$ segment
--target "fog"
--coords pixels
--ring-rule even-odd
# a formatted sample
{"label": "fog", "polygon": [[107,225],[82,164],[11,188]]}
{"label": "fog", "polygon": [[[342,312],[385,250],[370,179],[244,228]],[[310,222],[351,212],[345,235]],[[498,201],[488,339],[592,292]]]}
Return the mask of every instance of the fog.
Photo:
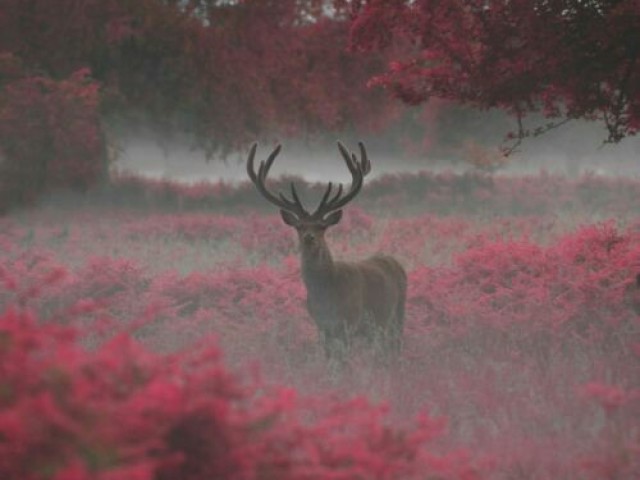
{"label": "fog", "polygon": [[[236,183],[247,179],[246,168],[247,152],[236,153],[223,161],[217,160],[205,161],[203,151],[193,151],[186,145],[174,144],[167,148],[161,148],[151,139],[135,139],[127,143],[122,154],[115,166],[117,170],[139,174],[144,176],[188,182],[207,181],[221,181]],[[334,180],[344,181],[349,179],[349,173],[340,156],[336,146],[334,153],[316,146],[306,149],[301,146],[290,146],[284,145],[271,170],[270,176],[277,177],[284,174],[301,177],[310,182]],[[374,165],[371,178],[388,173],[417,171],[429,167],[419,161],[402,157],[395,158],[377,156],[373,150],[368,153]],[[260,145],[256,155],[256,162],[267,158],[275,145]],[[355,142],[346,146],[352,150],[358,151]]]}
{"label": "fog", "polygon": [[[506,175],[535,174],[542,170],[575,176],[588,172],[600,175],[623,176],[640,176],[640,138],[634,137],[628,138],[617,144],[603,144],[606,133],[601,127],[592,123],[576,122],[536,138],[526,139],[499,172]],[[162,145],[149,135],[118,140],[121,152],[114,166],[115,170],[138,174],[149,177],[167,179],[184,182],[219,181],[235,183],[246,179],[245,163],[247,151],[239,152],[229,155],[225,160],[214,159],[207,162],[203,151],[195,150],[186,142],[176,142]],[[275,177],[284,174],[298,176],[310,181],[344,181],[350,178],[334,143],[317,141],[304,143],[284,141],[282,150],[273,167],[271,175]],[[388,173],[415,172],[422,170],[454,170],[458,173],[475,168],[458,158],[431,155],[427,153],[412,156],[400,151],[394,152],[384,146],[384,138],[364,138],[373,167],[370,177],[374,178]],[[256,160],[267,158],[274,145],[261,144],[258,149]],[[357,151],[357,139],[343,140],[349,149]],[[499,145],[495,144],[496,156]]]}

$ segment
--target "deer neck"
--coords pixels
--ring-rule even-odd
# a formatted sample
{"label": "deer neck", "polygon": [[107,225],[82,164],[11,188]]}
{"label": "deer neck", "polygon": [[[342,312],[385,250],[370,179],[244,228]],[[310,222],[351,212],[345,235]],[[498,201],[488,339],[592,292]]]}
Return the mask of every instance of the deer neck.
{"label": "deer neck", "polygon": [[334,267],[334,262],[330,250],[324,241],[320,246],[313,248],[302,246],[301,251],[301,267],[303,279],[309,293],[320,291],[331,285],[333,279]]}

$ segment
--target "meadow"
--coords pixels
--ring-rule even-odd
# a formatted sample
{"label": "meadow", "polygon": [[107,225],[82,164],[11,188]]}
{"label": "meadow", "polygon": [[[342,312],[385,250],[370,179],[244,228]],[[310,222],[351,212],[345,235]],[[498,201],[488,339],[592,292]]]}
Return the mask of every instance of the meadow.
{"label": "meadow", "polygon": [[[339,225],[328,232],[328,242],[336,258],[357,259],[382,250],[399,258],[410,276],[402,356],[392,365],[378,365],[367,350],[354,352],[344,369],[329,368],[305,305],[295,234],[249,185],[199,184],[189,186],[120,175],[108,189],[81,197],[65,197],[0,218],[0,373],[0,479],[202,479],[206,478],[307,479],[640,479],[640,320],[627,295],[640,268],[640,180],[584,175],[576,180],[549,174],[515,177],[421,173],[385,177],[368,183]],[[309,198],[316,198],[321,185],[308,187]]]}

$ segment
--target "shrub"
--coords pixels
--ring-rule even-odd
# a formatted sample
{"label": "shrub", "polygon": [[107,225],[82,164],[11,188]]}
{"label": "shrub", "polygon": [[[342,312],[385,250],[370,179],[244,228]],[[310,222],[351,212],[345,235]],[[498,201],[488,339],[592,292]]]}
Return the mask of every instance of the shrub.
{"label": "shrub", "polygon": [[459,454],[439,454],[427,446],[442,434],[443,422],[423,415],[411,430],[392,429],[385,418],[386,409],[373,406],[363,399],[344,401],[326,398],[299,399],[294,390],[269,387],[258,381],[247,383],[226,371],[218,349],[210,346],[171,356],[157,356],[144,350],[126,334],[119,334],[92,352],[79,347],[80,329],[39,322],[33,315],[10,310],[0,317],[0,473],[4,480],[158,479],[169,480],[276,478],[281,479],[366,479],[425,478],[473,478],[467,459]]}
{"label": "shrub", "polygon": [[[45,192],[62,188],[83,191],[95,183],[106,173],[103,155],[103,142],[98,114],[98,85],[89,76],[88,70],[82,68],[66,79],[58,80],[42,76],[30,76],[18,74],[0,89],[0,197],[0,212],[15,205],[29,204]],[[16,65],[9,57],[0,57],[0,74],[5,73],[9,65]]]}

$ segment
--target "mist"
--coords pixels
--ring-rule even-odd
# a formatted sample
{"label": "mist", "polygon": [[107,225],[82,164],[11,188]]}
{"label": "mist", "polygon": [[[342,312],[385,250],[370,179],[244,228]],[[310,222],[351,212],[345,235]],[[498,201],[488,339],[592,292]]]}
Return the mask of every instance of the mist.
{"label": "mist", "polygon": [[[575,177],[585,173],[610,176],[640,176],[640,138],[629,137],[616,144],[603,144],[606,132],[593,123],[575,121],[556,130],[552,130],[539,137],[526,139],[496,173],[503,175],[537,174],[543,171]],[[223,159],[215,158],[206,161],[204,152],[193,148],[188,141],[159,142],[150,135],[115,140],[122,151],[112,168],[116,171],[138,174],[145,177],[190,183],[203,181],[237,183],[246,180],[246,158],[248,151],[232,153]],[[349,176],[334,143],[327,140],[312,140],[305,142],[285,140],[280,154],[272,170],[271,177],[289,175],[302,178],[309,182],[348,181]],[[436,152],[434,156],[427,151],[411,154],[396,147],[392,152],[379,138],[363,135],[359,138],[347,133],[342,140],[352,150],[357,151],[357,142],[362,139],[367,147],[373,168],[369,178],[373,179],[388,174],[417,172],[427,170],[439,172],[449,170],[460,173],[474,170],[473,166],[460,160],[459,155],[447,158]],[[260,144],[256,159],[266,158],[276,144]],[[496,156],[500,156],[499,132],[495,132],[493,144],[487,146]],[[474,138],[473,132],[469,132],[469,138]]]}

